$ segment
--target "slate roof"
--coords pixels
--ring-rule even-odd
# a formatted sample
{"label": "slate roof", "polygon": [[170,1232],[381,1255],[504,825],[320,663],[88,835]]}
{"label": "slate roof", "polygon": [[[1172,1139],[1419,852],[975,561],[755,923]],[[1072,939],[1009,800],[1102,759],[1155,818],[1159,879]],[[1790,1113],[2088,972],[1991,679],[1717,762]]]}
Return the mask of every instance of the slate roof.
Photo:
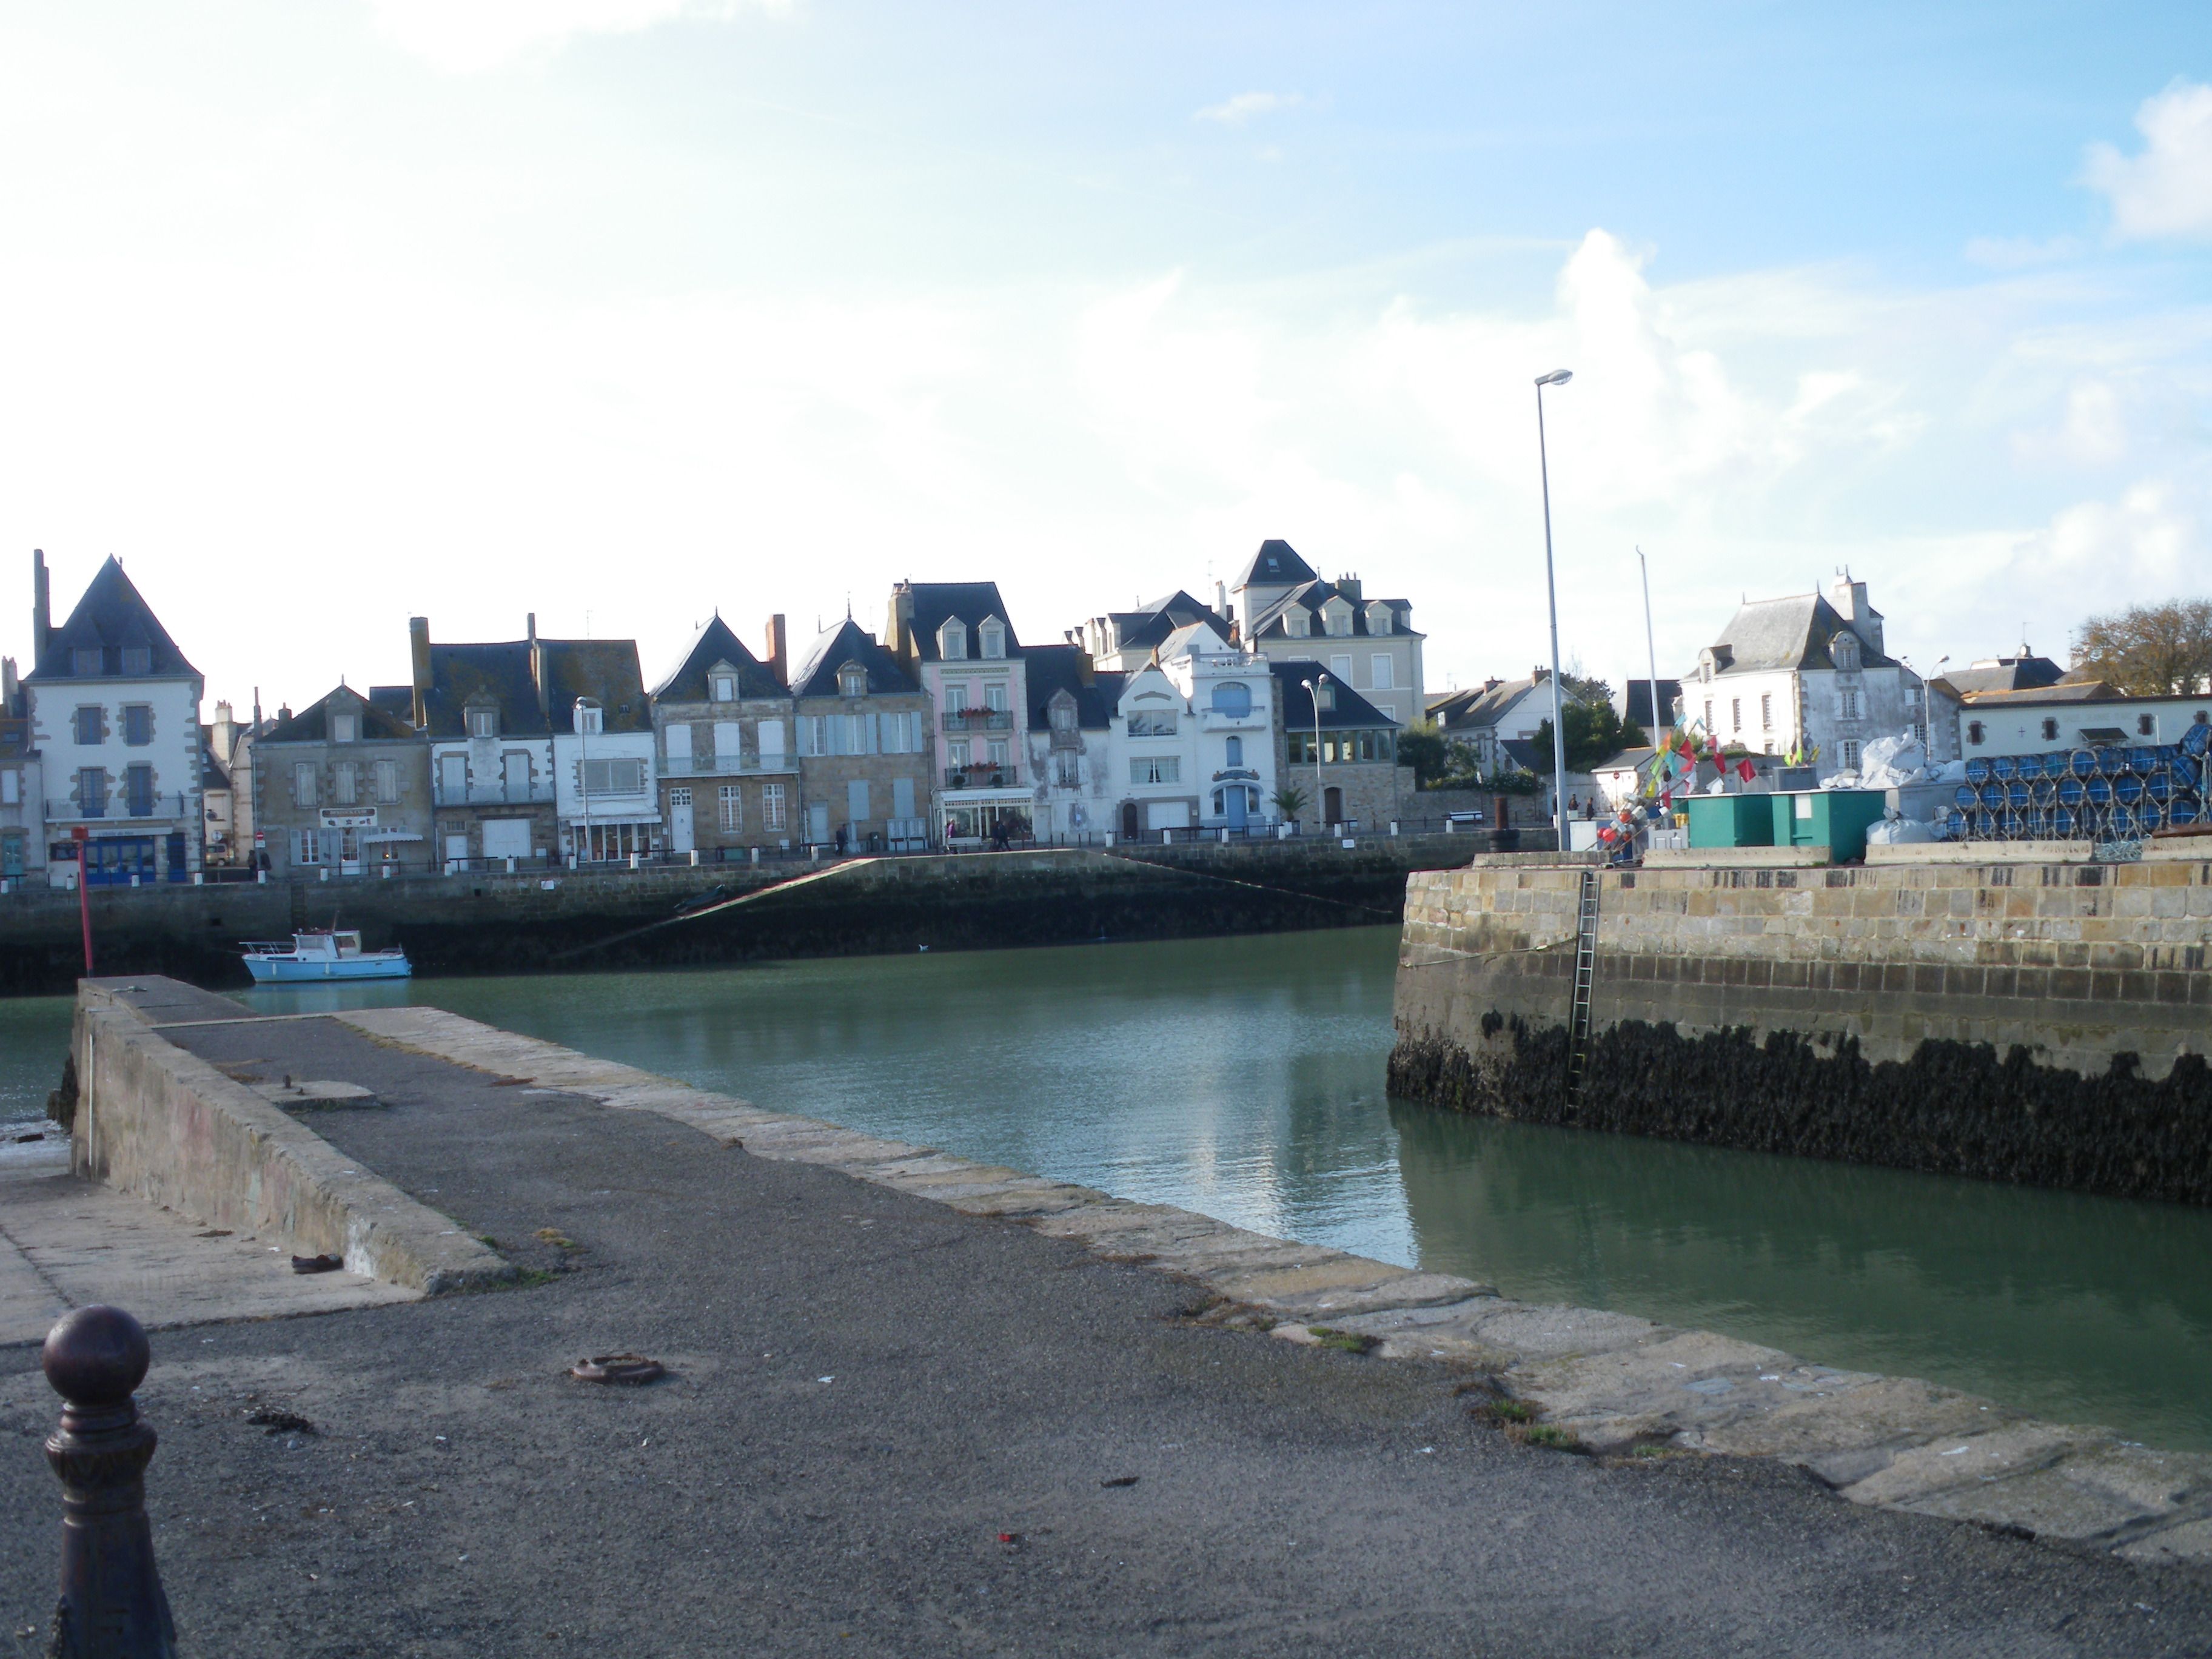
{"label": "slate roof", "polygon": [[1498,745],[1501,752],[1520,769],[1541,775],[1552,774],[1556,757],[1550,744],[1539,745],[1534,739],[1504,739]]}
{"label": "slate roof", "polygon": [[199,678],[124,571],[121,562],[112,556],[101,566],[66,621],[50,632],[47,645],[26,683],[74,679],[74,653],[80,648],[102,652],[101,677],[122,677],[122,652],[130,647],[146,647],[150,656],[148,673],[131,678]]}
{"label": "slate roof", "polygon": [[1054,694],[1064,689],[1075,699],[1079,729],[1103,729],[1109,726],[1127,676],[1119,673],[1094,673],[1091,685],[1082,684],[1081,670],[1084,652],[1073,645],[1033,647],[1024,653],[1029,703],[1028,726],[1034,732],[1049,726],[1049,704]]}
{"label": "slate roof", "polygon": [[1179,590],[1164,599],[1141,604],[1133,611],[1109,612],[1104,619],[1113,625],[1114,648],[1118,651],[1145,651],[1158,647],[1176,629],[1197,623],[1207,623],[1225,641],[1231,630],[1227,618],[1184,591]]}
{"label": "slate roof", "polygon": [[411,685],[398,685],[372,686],[367,695],[368,701],[375,707],[412,724],[413,692]]}
{"label": "slate roof", "polygon": [[[1509,681],[1490,681],[1482,685],[1428,697],[1427,715],[1449,732],[1493,727],[1528,692],[1548,687],[1549,675],[1532,676]],[[1577,694],[1563,684],[1562,695],[1565,700],[1577,700]],[[1550,702],[1548,689],[1544,690],[1545,703]]]}
{"label": "slate roof", "polygon": [[1595,773],[1640,770],[1652,762],[1659,752],[1656,748],[1646,746],[1624,750],[1590,769]]}
{"label": "slate roof", "polygon": [[[2051,706],[2074,706],[2097,702],[2149,701],[2154,699],[2131,698],[2102,681],[2069,684],[2056,684],[2016,690],[2005,690],[1973,692],[1965,695],[1962,700],[1968,707],[1977,708]],[[2203,697],[2174,696],[2156,700],[2203,702]]]}
{"label": "slate roof", "polygon": [[[1267,665],[1275,680],[1285,731],[1314,730],[1315,714],[1312,698],[1301,682],[1328,672],[1322,664],[1308,661],[1271,661]],[[1395,729],[1399,723],[1331,676],[1334,707],[1322,710],[1320,724],[1322,730],[1378,727]]]}
{"label": "slate roof", "polygon": [[656,700],[701,703],[710,700],[709,673],[716,664],[726,662],[737,671],[738,698],[777,698],[787,696],[787,689],[778,681],[772,668],[754,656],[718,615],[697,629],[685,652],[652,694]]}
{"label": "slate roof", "polygon": [[840,624],[819,635],[805,649],[790,689],[796,697],[840,696],[838,673],[848,664],[857,662],[866,669],[869,695],[915,694],[921,690],[917,682],[908,675],[890,651],[848,617]]}
{"label": "slate roof", "polygon": [[[1338,584],[1313,580],[1274,600],[1245,622],[1245,639],[1289,638],[1285,615],[1294,605],[1319,615],[1322,607],[1341,591]],[[1419,636],[1410,624],[1411,602],[1401,599],[1353,598],[1347,594],[1346,599],[1352,610],[1352,634],[1349,636],[1328,636],[1316,633],[1304,637],[1317,640],[1331,637],[1370,637],[1366,607],[1377,602],[1389,608],[1394,621],[1390,636]]]}
{"label": "slate roof", "polygon": [[539,703],[532,665],[532,646],[526,640],[504,642],[429,645],[430,681],[424,698],[425,728],[431,738],[447,739],[466,737],[465,710],[471,700],[487,696],[499,708],[501,736],[514,738],[544,737],[550,731]]}
{"label": "slate roof", "polygon": [[343,694],[359,702],[361,716],[360,741],[411,740],[416,736],[410,721],[398,718],[343,684],[289,718],[277,720],[257,741],[264,744],[323,743],[329,742],[328,712],[331,702]]}
{"label": "slate roof", "polygon": [[[1854,630],[1823,595],[1812,593],[1743,604],[1722,635],[1711,647],[1717,675],[1835,668],[1829,645],[1838,633]],[[1898,666],[1861,635],[1861,665],[1865,667]]]}
{"label": "slate roof", "polygon": [[939,660],[938,631],[947,619],[956,617],[967,625],[969,660],[979,659],[978,627],[988,618],[995,617],[1006,627],[1007,659],[1023,655],[1011,619],[995,582],[969,583],[912,583],[908,588],[913,602],[912,621],[915,646],[921,661]]}
{"label": "slate roof", "polygon": [[538,641],[549,722],[556,735],[574,731],[574,702],[579,696],[592,697],[602,706],[602,728],[606,733],[641,732],[653,730],[650,705],[644,687],[635,641],[558,641],[542,638]]}
{"label": "slate roof", "polygon": [[1287,541],[1278,538],[1265,539],[1232,586],[1240,589],[1255,585],[1267,586],[1301,584],[1316,580],[1317,574],[1296,551]]}
{"label": "slate roof", "polygon": [[1941,678],[1960,697],[1972,693],[2031,690],[2058,684],[2066,672],[2056,661],[2024,651],[2020,655],[1974,663],[1966,668],[1950,670]]}

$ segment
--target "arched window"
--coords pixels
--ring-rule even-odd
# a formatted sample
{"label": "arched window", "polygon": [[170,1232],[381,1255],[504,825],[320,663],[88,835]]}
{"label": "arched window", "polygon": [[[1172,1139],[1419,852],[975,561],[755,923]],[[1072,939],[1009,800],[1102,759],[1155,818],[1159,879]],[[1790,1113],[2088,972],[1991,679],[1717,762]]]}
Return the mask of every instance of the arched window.
{"label": "arched window", "polygon": [[943,659],[949,660],[964,660],[967,656],[967,636],[965,626],[957,619],[948,619],[940,628],[939,636],[940,653]]}
{"label": "arched window", "polygon": [[1232,767],[1241,767],[1243,763],[1243,747],[1241,737],[1231,736],[1226,740],[1226,765]]}
{"label": "arched window", "polygon": [[1243,718],[1249,715],[1252,708],[1252,697],[1249,687],[1243,683],[1229,682],[1214,685],[1212,696],[1212,711],[1218,715],[1234,718]]}

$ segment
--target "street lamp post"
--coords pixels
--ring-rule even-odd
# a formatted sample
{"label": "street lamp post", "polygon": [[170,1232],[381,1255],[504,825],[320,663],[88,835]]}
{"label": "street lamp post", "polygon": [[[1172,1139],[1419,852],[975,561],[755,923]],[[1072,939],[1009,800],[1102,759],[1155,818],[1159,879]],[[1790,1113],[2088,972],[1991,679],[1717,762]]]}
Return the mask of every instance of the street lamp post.
{"label": "street lamp post", "polygon": [[588,764],[588,714],[598,707],[590,698],[580,696],[574,704],[574,720],[580,742],[579,781],[583,809],[582,842],[578,849],[578,866],[589,860],[591,820]]}
{"label": "street lamp post", "polygon": [[1572,371],[1562,368],[1537,378],[1534,382],[1539,432],[1540,466],[1546,542],[1547,598],[1550,626],[1554,760],[1554,822],[1558,851],[1567,851],[1565,812],[1564,706],[1560,682],[1559,635],[1551,520],[1548,495],[1548,472],[1543,422],[1543,389],[1548,386],[1563,386],[1572,379]]}
{"label": "street lamp post", "polygon": [[1647,658],[1650,691],[1649,740],[1654,748],[1657,746],[1662,720],[1648,577],[1648,562],[1639,546],[1636,550],[1641,570],[1647,629]]}
{"label": "street lamp post", "polygon": [[1316,806],[1318,823],[1326,829],[1322,763],[1319,683],[1327,683],[1330,678],[1325,672],[1316,678],[1303,679],[1300,684],[1309,691],[1314,715],[1314,761],[1316,774]]}

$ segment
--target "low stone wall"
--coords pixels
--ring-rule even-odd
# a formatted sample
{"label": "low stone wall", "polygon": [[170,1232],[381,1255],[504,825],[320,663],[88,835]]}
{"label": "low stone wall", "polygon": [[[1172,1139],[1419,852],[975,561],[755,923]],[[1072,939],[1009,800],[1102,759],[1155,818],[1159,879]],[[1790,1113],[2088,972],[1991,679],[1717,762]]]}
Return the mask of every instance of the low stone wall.
{"label": "low stone wall", "polygon": [[1602,872],[1587,1060],[1579,1088],[1567,1087],[1579,869],[1490,866],[1411,877],[1397,987],[1390,1088],[1408,1097],[1519,1119],[2181,1202],[2212,1203],[2212,860],[2200,853],[2128,865],[1938,859],[1836,869],[1682,867]]}
{"label": "low stone wall", "polygon": [[174,1046],[120,992],[120,981],[92,981],[81,988],[73,1038],[78,1089],[72,1132],[74,1170],[209,1225],[273,1239],[295,1255],[338,1255],[347,1270],[434,1294],[514,1276],[509,1264],[449,1221],[349,1161],[298,1121],[204,1061]]}
{"label": "low stone wall", "polygon": [[[653,927],[718,893],[729,897],[787,881],[815,867],[804,862],[659,866],[633,872],[493,873],[94,891],[91,896],[96,964],[101,974],[158,974],[212,988],[247,984],[237,942],[286,936],[297,926],[359,927],[371,947],[399,944],[422,975],[488,974],[1000,946],[1279,931],[1397,921],[1408,872],[1459,864],[1498,844],[1494,834],[1437,835],[1273,842],[1134,844],[1104,852],[1072,850],[890,858],[868,862],[846,874],[675,926]],[[40,890],[0,896],[0,995],[66,992],[82,968],[76,896]]]}

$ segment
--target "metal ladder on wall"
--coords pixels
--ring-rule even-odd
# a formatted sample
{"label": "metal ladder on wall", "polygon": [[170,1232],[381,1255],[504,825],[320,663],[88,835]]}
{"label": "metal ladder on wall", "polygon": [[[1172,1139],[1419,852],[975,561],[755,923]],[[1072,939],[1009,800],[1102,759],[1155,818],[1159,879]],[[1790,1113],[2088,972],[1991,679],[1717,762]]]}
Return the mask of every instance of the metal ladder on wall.
{"label": "metal ladder on wall", "polygon": [[1594,867],[1581,871],[1573,993],[1570,1019],[1566,1081],[1566,1094],[1570,1101],[1577,1095],[1587,1061],[1591,1025],[1591,1006],[1598,925],[1601,872]]}

